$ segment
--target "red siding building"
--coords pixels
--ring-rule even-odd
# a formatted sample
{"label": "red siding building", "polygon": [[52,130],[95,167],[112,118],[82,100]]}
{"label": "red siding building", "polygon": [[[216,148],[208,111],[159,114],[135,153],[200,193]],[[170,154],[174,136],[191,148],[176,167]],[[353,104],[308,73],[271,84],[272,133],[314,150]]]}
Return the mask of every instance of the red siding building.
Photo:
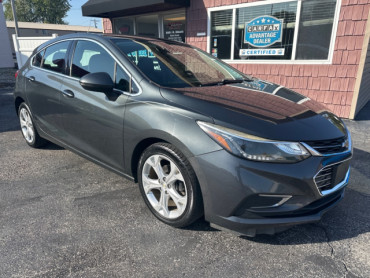
{"label": "red siding building", "polygon": [[[82,8],[84,15],[103,17],[104,33],[132,34],[158,37],[182,41],[198,47],[227,62],[243,72],[263,79],[283,85],[325,105],[336,114],[345,118],[353,118],[370,99],[370,50],[369,46],[370,26],[369,14],[370,0],[267,0],[263,1],[239,0],[192,0],[186,1],[172,0],[128,1],[108,0],[104,1],[90,0]],[[252,29],[257,25],[264,29]]]}

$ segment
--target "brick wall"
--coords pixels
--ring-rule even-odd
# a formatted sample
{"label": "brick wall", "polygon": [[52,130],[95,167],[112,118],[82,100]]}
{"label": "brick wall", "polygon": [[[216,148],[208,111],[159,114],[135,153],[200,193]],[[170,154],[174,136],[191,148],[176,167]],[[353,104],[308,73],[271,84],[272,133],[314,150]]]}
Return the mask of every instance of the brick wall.
{"label": "brick wall", "polygon": [[[349,117],[351,105],[361,53],[365,31],[366,24],[369,12],[370,0],[342,0],[342,4],[340,14],[332,65],[315,65],[267,64],[232,64],[237,68],[242,71],[260,78],[275,82],[297,91],[313,99],[325,104],[325,106],[341,117]],[[191,5],[187,10],[187,43],[194,45],[205,50],[207,45],[207,41],[206,37],[197,37],[197,32],[207,32],[207,8],[213,7],[251,2],[256,0],[191,0]]]}

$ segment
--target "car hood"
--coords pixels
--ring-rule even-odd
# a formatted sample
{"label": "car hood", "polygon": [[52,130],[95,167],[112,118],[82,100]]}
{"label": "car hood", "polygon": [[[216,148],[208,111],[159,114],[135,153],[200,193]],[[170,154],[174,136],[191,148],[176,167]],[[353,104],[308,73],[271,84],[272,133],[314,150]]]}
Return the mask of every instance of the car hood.
{"label": "car hood", "polygon": [[258,79],[234,84],[185,88],[177,89],[161,89],[162,96],[166,99],[170,101],[213,118],[214,123],[257,136],[274,140],[303,141],[324,140],[342,137],[346,135],[346,130],[340,121],[322,105],[298,93],[281,86]]}

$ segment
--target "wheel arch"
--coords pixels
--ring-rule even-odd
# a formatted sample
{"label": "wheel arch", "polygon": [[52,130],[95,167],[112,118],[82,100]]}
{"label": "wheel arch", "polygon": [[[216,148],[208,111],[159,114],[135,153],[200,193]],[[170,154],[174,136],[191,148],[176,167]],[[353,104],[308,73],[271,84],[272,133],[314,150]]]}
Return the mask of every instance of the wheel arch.
{"label": "wheel arch", "polygon": [[190,157],[194,156],[193,152],[181,141],[177,138],[166,132],[157,130],[155,132],[154,130],[149,134],[145,132],[146,136],[141,139],[132,149],[133,149],[132,153],[128,155],[129,161],[126,160],[126,165],[130,167],[129,172],[137,183],[137,174],[138,164],[141,156],[145,149],[149,147],[150,145],[161,142],[171,144],[188,159]]}
{"label": "wheel arch", "polygon": [[21,97],[17,96],[15,100],[15,107],[17,115],[18,115],[18,112],[20,111],[18,111],[21,104],[22,103],[26,101]]}
{"label": "wheel arch", "polygon": [[131,173],[134,178],[134,182],[138,182],[137,174],[138,164],[141,156],[145,149],[146,149],[151,145],[162,142],[165,143],[170,143],[162,139],[154,137],[149,137],[151,138],[146,138],[139,142],[134,149],[131,156]]}

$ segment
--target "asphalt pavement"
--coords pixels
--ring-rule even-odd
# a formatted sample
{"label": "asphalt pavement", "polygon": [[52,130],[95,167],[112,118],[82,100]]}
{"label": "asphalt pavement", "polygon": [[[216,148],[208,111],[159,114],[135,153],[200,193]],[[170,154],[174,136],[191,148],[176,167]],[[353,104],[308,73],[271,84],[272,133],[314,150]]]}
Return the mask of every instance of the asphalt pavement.
{"label": "asphalt pavement", "polygon": [[354,144],[354,153],[351,176],[344,200],[334,209],[327,213],[320,223],[298,226],[274,236],[242,237],[213,229],[202,219],[186,229],[176,229],[159,222],[150,213],[143,202],[137,185],[64,149],[52,144],[40,149],[31,149],[22,138],[14,108],[12,95],[14,75],[14,70],[0,70],[0,277],[202,277],[370,277],[370,105],[360,113],[358,121],[346,121],[352,133]]}

